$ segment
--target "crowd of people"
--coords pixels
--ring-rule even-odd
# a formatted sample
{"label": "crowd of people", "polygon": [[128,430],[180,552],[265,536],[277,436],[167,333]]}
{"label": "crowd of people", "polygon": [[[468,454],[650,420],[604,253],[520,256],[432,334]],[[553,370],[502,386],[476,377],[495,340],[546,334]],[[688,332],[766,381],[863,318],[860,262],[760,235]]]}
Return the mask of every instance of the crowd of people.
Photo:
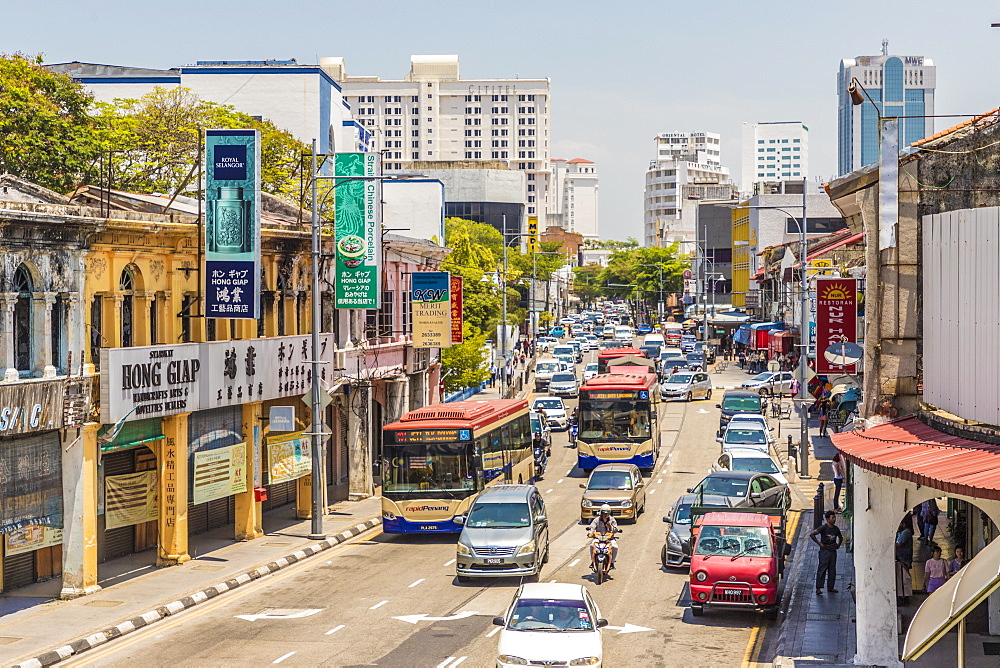
{"label": "crowd of people", "polygon": [[963,546],[958,545],[954,546],[954,556],[950,559],[943,558],[943,549],[934,540],[941,512],[935,499],[930,499],[915,507],[904,516],[897,529],[895,541],[895,563],[897,602],[904,605],[908,604],[913,593],[913,570],[915,556],[914,545],[915,534],[914,524],[918,533],[917,540],[920,548],[917,553],[925,556],[929,553],[930,557],[924,560],[922,569],[924,586],[923,593],[929,594],[937,590],[968,563]]}

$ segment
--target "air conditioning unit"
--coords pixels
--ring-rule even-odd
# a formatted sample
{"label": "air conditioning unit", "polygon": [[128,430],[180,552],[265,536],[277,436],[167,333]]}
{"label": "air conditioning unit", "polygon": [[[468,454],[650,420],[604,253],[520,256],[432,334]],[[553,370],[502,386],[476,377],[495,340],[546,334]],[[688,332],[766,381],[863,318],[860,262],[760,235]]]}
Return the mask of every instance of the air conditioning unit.
{"label": "air conditioning unit", "polygon": [[341,371],[346,369],[346,351],[338,349],[334,351],[333,358],[333,369],[335,373]]}

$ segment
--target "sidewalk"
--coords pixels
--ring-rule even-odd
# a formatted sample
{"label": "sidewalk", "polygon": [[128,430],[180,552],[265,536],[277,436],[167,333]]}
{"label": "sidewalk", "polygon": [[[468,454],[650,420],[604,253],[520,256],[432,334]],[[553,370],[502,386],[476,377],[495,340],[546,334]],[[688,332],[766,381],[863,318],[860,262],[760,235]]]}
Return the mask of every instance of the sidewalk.
{"label": "sidewalk", "polygon": [[[237,542],[232,541],[232,527],[225,527],[191,537],[189,547],[192,560],[180,566],[159,568],[150,565],[156,553],[149,550],[101,565],[102,590],[92,595],[68,601],[57,600],[61,582],[58,578],[0,595],[0,665],[6,666],[50,653],[45,659],[26,665],[46,665],[81,648],[85,649],[218,595],[333,546],[378,524],[381,517],[381,498],[371,497],[358,502],[344,501],[331,505],[324,519],[324,530],[329,539],[318,543],[307,538],[311,530],[311,520],[294,519],[294,503],[278,509],[264,518],[265,535],[253,541]],[[61,647],[59,655],[52,652]]]}

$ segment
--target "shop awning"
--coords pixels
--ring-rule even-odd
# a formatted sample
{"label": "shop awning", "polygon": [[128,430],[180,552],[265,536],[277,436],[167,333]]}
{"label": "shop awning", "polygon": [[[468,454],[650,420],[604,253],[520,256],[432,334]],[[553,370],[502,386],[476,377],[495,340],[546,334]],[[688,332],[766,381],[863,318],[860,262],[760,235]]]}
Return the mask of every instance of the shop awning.
{"label": "shop awning", "polygon": [[750,325],[750,329],[755,330],[779,330],[784,329],[784,322],[764,322],[762,323],[755,323]]}
{"label": "shop awning", "polygon": [[940,588],[929,595],[917,611],[909,627],[904,644],[902,661],[912,661],[918,658],[992,593],[1000,588],[1000,538],[990,543]]}
{"label": "shop awning", "polygon": [[947,434],[925,424],[914,416],[899,419],[868,429],[831,435],[833,442],[853,464],[874,472],[942,490],[949,494],[961,494],[973,497],[1000,500],[1000,445],[993,445]]}

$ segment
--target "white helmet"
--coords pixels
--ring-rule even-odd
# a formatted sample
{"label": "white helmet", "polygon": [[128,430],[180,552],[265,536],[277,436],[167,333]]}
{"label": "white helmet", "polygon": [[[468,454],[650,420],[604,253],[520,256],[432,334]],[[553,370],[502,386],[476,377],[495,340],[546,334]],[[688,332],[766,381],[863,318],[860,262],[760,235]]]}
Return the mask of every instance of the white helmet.
{"label": "white helmet", "polygon": [[602,514],[605,513],[610,513],[611,509],[609,504],[606,503],[601,506],[600,511]]}

